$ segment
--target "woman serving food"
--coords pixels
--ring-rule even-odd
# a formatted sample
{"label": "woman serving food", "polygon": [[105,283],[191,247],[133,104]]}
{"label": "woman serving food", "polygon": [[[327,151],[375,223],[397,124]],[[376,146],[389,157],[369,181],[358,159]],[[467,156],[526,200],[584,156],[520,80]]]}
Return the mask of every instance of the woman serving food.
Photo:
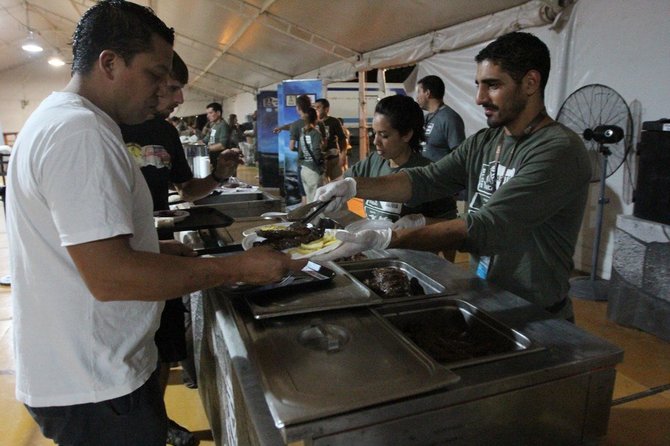
{"label": "woman serving food", "polygon": [[[395,173],[405,168],[428,165],[432,162],[421,155],[421,142],[425,139],[423,111],[411,97],[396,95],[384,98],[376,105],[372,126],[375,133],[374,141],[375,149],[367,158],[358,162],[345,172],[344,177],[377,177]],[[441,199],[424,203],[417,207],[411,207],[404,204],[374,200],[365,200],[364,207],[368,219],[385,219],[396,223],[396,227],[407,227],[434,222],[438,220],[457,218],[457,210],[453,201],[448,199]]]}

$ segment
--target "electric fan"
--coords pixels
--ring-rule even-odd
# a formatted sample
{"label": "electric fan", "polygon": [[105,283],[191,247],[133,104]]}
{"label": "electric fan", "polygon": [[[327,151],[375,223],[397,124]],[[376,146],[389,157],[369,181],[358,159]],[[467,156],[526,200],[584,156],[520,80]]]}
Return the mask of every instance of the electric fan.
{"label": "electric fan", "polygon": [[589,277],[576,277],[571,280],[570,294],[576,297],[589,300],[607,300],[607,281],[596,278],[604,207],[609,201],[605,196],[605,186],[606,178],[612,175],[624,162],[632,144],[633,124],[631,113],[624,99],[615,91],[609,87],[598,84],[589,84],[575,91],[564,101],[558,113],[556,120],[582,136],[590,157],[592,171],[591,182],[600,181],[600,190],[598,202],[596,227],[592,257],[592,269]]}

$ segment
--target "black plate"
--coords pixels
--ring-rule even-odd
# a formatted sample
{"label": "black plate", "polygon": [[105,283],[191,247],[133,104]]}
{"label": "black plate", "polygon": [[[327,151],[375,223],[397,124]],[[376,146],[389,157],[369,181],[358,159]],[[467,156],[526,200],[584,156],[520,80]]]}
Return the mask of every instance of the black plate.
{"label": "black plate", "polygon": [[[256,296],[263,297],[280,293],[282,294],[297,291],[302,291],[316,287],[322,286],[332,281],[336,274],[335,272],[317,263],[309,261],[303,270],[292,274],[283,280],[279,282],[267,285],[257,286],[244,284],[226,287],[228,291],[237,294],[241,294],[252,297]],[[257,304],[262,305],[262,301],[257,302]]]}

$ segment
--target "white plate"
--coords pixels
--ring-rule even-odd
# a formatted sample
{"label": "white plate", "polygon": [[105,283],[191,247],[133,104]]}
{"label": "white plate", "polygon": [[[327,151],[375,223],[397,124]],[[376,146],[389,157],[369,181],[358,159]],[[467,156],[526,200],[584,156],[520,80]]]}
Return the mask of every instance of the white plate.
{"label": "white plate", "polygon": [[190,214],[189,212],[182,210],[166,210],[162,211],[157,211],[153,213],[155,219],[162,218],[172,218],[174,223],[180,222],[187,218]]}
{"label": "white plate", "polygon": [[393,223],[389,220],[377,219],[378,220],[363,219],[354,222],[346,226],[345,229],[350,232],[357,232],[368,229],[377,230],[389,228],[393,227]]}
{"label": "white plate", "polygon": [[[311,252],[308,254],[291,254],[291,258],[296,260],[299,259],[306,259],[323,254],[327,253],[331,251],[340,246],[342,242],[338,239],[336,242],[326,247],[316,251]],[[244,237],[241,244],[244,250],[250,250],[253,246],[254,242],[265,239],[261,237],[259,237],[255,232]],[[338,231],[334,229],[326,229],[324,234],[334,234]],[[288,253],[292,249],[296,248],[290,248],[282,251]]]}
{"label": "white plate", "polygon": [[242,232],[242,235],[245,237],[249,235],[254,234],[259,230],[265,229],[269,229],[282,227],[286,227],[290,226],[293,222],[278,222],[274,223],[266,223],[266,224],[247,229]]}
{"label": "white plate", "polygon": [[223,186],[218,188],[218,190],[225,194],[234,193],[253,193],[258,191],[258,186],[242,187],[232,187],[234,188],[223,187]]}

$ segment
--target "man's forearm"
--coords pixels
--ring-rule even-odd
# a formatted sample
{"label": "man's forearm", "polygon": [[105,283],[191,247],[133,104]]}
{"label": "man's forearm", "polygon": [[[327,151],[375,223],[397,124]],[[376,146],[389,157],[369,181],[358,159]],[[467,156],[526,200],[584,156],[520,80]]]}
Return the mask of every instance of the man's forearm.
{"label": "man's forearm", "polygon": [[96,299],[102,301],[134,300],[145,301],[158,301],[177,297],[194,291],[211,288],[223,284],[231,284],[242,282],[254,284],[269,283],[280,280],[286,273],[287,268],[298,270],[304,266],[305,261],[291,261],[288,256],[269,249],[256,248],[235,256],[228,256],[212,258],[197,258],[186,256],[169,255],[133,250],[126,236],[80,244],[67,247],[68,252],[89,290]]}
{"label": "man's forearm", "polygon": [[370,177],[355,177],[357,192],[355,196],[366,199],[373,199],[401,203],[409,201],[412,196],[412,185],[408,175],[400,171],[399,173],[380,177],[368,178]]}
{"label": "man's forearm", "polygon": [[132,250],[126,238],[116,238],[103,241],[87,243],[68,247],[68,251],[78,268],[91,293],[100,301],[125,300],[156,301],[180,296],[187,293],[216,286],[225,283],[234,283],[240,279],[239,272],[234,260],[227,266],[221,260],[225,258],[205,259],[165,255]]}
{"label": "man's forearm", "polygon": [[204,178],[194,178],[184,183],[175,186],[181,197],[185,201],[194,201],[209,195],[213,190],[219,186],[219,182],[214,179],[211,175]]}
{"label": "man's forearm", "polygon": [[410,249],[435,252],[440,251],[460,249],[467,235],[467,228],[465,220],[460,219],[447,220],[417,228],[409,229],[400,229],[393,231],[391,242],[388,248]]}

